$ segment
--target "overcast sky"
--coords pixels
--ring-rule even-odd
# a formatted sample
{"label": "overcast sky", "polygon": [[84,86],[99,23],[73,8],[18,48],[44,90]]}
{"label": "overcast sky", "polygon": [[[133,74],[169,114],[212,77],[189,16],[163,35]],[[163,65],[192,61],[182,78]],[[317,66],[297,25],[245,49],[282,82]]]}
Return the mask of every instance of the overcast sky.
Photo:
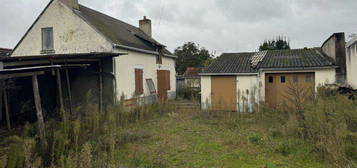
{"label": "overcast sky", "polygon": [[[261,42],[278,35],[283,35],[289,38],[292,48],[313,47],[320,46],[333,32],[345,32],[347,40],[350,34],[357,32],[357,0],[78,0],[81,4],[100,11],[104,13],[134,25],[138,26],[138,20],[145,15],[151,19],[153,23],[153,35],[156,40],[168,46],[168,49],[172,51],[178,46],[186,42],[191,41],[199,44],[216,53],[227,52],[236,52],[255,51]],[[50,0],[1,0],[0,21],[0,47],[13,48],[35,19]]]}

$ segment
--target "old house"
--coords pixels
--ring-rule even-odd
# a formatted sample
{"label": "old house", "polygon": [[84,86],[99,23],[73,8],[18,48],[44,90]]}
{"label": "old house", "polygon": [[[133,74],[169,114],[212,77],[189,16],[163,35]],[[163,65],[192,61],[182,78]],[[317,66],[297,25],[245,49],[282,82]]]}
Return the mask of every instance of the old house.
{"label": "old house", "polygon": [[[201,89],[202,95],[201,100],[203,109],[211,108],[218,110],[224,110],[245,112],[252,111],[255,105],[260,102],[264,102],[271,107],[275,107],[283,103],[289,103],[295,94],[303,94],[306,96],[314,92],[319,85],[334,84],[337,79],[342,82],[345,80],[345,72],[343,68],[345,64],[344,59],[344,55],[339,53],[344,46],[344,43],[340,43],[341,39],[338,34],[334,34],[320,48],[311,48],[284,50],[273,50],[257,52],[239,53],[224,53],[201,74]],[[326,47],[327,44],[331,46]]]}
{"label": "old house", "polygon": [[150,96],[154,91],[158,92],[160,98],[164,99],[175,96],[175,57],[168,51],[164,45],[153,39],[151,20],[145,17],[139,21],[139,27],[134,26],[79,4],[77,0],[51,0],[20,41],[15,47],[11,57],[41,56],[58,55],[92,53],[125,53],[125,55],[106,60],[100,63],[103,67],[103,71],[107,72],[107,77],[113,75],[113,87],[114,99],[118,100],[123,94],[127,100],[136,97],[141,97]]}
{"label": "old house", "polygon": [[[72,113],[75,111],[79,113],[87,109],[103,111],[107,107],[116,103],[124,96],[129,105],[136,103],[150,103],[158,97],[163,100],[174,97],[176,92],[175,73],[175,57],[168,51],[164,45],[153,39],[152,34],[151,20],[145,17],[139,21],[138,27],[129,24],[79,4],[77,0],[51,0],[21,39],[12,51],[0,52],[5,57],[0,57],[1,66],[0,73],[0,83],[6,85],[0,91],[0,125],[5,124],[2,122],[7,115],[11,121],[34,121],[40,119],[38,114],[43,114],[44,118],[59,115],[59,110],[66,110]],[[1,99],[7,97],[6,102]],[[3,103],[8,109],[4,109]]]}

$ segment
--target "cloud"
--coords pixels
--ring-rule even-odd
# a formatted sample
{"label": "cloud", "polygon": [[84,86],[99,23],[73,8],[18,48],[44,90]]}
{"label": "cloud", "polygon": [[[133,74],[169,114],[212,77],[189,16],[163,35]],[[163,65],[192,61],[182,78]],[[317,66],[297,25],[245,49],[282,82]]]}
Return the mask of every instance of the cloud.
{"label": "cloud", "polygon": [[[259,0],[181,0],[179,1],[167,0],[78,0],[83,4],[124,21],[137,26],[140,18],[147,16],[153,20],[153,33],[155,38],[162,43],[166,44],[171,51],[185,42],[192,41],[204,46],[208,49],[218,53],[227,52],[253,51],[257,49],[260,43],[266,39],[279,35],[287,36],[290,40],[293,48],[310,47],[320,46],[325,39],[335,32],[346,32],[346,36],[357,31],[357,23],[355,20],[357,13],[354,8],[357,6],[357,0],[343,0],[339,1],[333,0]],[[11,0],[5,0],[6,8],[0,11],[0,15],[2,22],[0,34],[1,37],[0,46],[13,47],[35,18],[46,4],[49,0],[32,0],[30,5],[29,0],[20,0],[20,2]]]}

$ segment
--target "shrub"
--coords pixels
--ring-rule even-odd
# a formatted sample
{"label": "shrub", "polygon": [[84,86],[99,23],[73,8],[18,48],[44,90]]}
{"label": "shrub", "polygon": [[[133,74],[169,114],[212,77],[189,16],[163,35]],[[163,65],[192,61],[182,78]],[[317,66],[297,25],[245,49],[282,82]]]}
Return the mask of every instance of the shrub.
{"label": "shrub", "polygon": [[263,143],[263,140],[261,136],[257,134],[252,134],[248,136],[248,141],[253,144],[258,145]]}

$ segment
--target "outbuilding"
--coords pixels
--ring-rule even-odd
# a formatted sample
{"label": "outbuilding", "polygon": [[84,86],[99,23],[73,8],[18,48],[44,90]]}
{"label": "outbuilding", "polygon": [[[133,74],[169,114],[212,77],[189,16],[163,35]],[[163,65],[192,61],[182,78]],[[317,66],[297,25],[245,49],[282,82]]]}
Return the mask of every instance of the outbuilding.
{"label": "outbuilding", "polygon": [[265,102],[269,106],[273,108],[278,106],[283,103],[287,103],[296,92],[300,93],[304,92],[306,95],[316,90],[318,86],[322,85],[335,83],[336,79],[336,67],[335,60],[324,53],[321,48],[278,50],[273,50],[257,52],[239,53],[224,53],[201,74],[201,92],[202,109],[225,110],[243,112],[249,112],[253,111],[255,106],[261,102]]}

